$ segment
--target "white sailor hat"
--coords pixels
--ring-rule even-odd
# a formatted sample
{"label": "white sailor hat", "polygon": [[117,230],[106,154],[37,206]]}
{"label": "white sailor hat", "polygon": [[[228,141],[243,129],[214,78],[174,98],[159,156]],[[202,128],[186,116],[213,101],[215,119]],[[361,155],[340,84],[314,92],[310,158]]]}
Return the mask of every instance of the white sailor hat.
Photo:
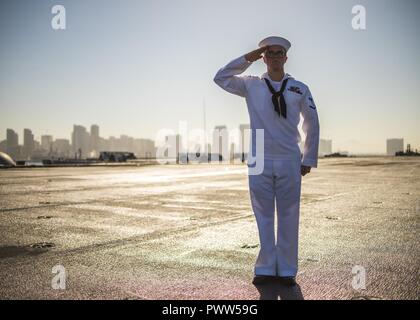
{"label": "white sailor hat", "polygon": [[281,46],[286,49],[286,53],[288,51],[291,46],[291,44],[287,39],[280,37],[275,36],[271,36],[264,39],[259,43],[259,47],[263,47],[268,46],[277,45]]}

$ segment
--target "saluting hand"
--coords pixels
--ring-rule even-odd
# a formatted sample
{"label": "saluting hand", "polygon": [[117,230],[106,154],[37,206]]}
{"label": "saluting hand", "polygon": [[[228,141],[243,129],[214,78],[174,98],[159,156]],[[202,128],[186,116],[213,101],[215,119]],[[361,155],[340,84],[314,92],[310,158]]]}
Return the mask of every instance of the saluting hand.
{"label": "saluting hand", "polygon": [[266,46],[250,52],[245,55],[246,60],[250,62],[254,62],[262,58],[262,53],[263,53],[267,50],[269,46]]}

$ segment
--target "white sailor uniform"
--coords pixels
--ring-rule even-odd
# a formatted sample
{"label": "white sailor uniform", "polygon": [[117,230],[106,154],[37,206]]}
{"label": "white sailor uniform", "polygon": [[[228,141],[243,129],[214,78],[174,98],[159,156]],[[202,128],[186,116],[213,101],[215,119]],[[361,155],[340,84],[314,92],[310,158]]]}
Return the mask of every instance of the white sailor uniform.
{"label": "white sailor uniform", "polygon": [[[246,60],[244,55],[229,63],[218,71],[214,80],[220,87],[231,93],[246,98],[250,122],[253,137],[256,129],[264,129],[264,164],[263,173],[256,175],[248,174],[252,208],[257,222],[261,246],[254,270],[255,275],[290,276],[296,276],[298,265],[298,234],[301,180],[300,164],[312,167],[317,167],[319,136],[319,123],[316,107],[309,88],[301,82],[296,80],[287,73],[280,82],[271,80],[267,72],[260,77],[254,76],[237,76],[246,70],[252,63]],[[287,108],[287,118],[280,116],[274,109],[271,93],[264,78],[268,79],[274,90],[279,91],[284,80],[288,79],[283,95]],[[298,127],[301,114],[304,120],[302,129],[306,135],[305,143],[302,156],[299,146],[300,138]],[[277,215],[277,242],[275,241],[274,222],[274,207],[276,203]],[[251,139],[250,152],[256,153],[256,139]],[[255,158],[260,159],[257,154]]]}

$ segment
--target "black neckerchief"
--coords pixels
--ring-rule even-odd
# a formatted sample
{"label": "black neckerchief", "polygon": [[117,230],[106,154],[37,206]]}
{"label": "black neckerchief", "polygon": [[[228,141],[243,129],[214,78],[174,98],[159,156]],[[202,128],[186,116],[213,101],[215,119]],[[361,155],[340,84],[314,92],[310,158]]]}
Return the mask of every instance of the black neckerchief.
{"label": "black neckerchief", "polygon": [[[287,119],[287,112],[286,103],[284,98],[283,93],[285,89],[289,78],[284,79],[281,87],[280,91],[276,92],[275,90],[268,79],[264,78],[265,81],[269,89],[272,94],[272,100],[274,107],[274,109],[280,117],[280,115]],[[280,99],[280,104],[279,102]]]}

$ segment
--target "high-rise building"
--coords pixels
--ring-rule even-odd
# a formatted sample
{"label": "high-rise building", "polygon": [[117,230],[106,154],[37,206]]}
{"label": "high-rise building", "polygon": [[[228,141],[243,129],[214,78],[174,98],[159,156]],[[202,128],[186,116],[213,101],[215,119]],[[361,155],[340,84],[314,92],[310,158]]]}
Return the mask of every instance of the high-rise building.
{"label": "high-rise building", "polygon": [[20,157],[20,150],[18,142],[18,135],[15,131],[11,129],[7,129],[7,152],[11,158],[16,159]]}
{"label": "high-rise building", "polygon": [[387,144],[386,142],[387,150],[387,155],[394,156],[395,156],[396,152],[404,151],[404,141],[402,138],[399,138],[395,139],[387,139]]}
{"label": "high-rise building", "polygon": [[78,125],[74,125],[72,135],[72,146],[73,152],[76,156],[78,158],[85,158],[89,157],[90,149],[89,147],[90,143],[90,136],[85,127]]}
{"label": "high-rise building", "polygon": [[46,151],[51,152],[52,150],[53,140],[53,136],[51,135],[42,135],[41,138],[41,148]]}
{"label": "high-rise building", "polygon": [[30,159],[34,150],[35,145],[34,140],[34,135],[33,135],[31,130],[29,129],[24,129],[24,134],[23,153],[23,157],[27,158],[25,159]]}
{"label": "high-rise building", "polygon": [[135,139],[126,135],[120,135],[119,144],[118,142],[119,151],[127,151],[132,152],[133,148],[134,140]]}
{"label": "high-rise building", "polygon": [[164,152],[164,157],[171,159],[175,159],[178,164],[179,160],[179,155],[182,148],[182,141],[180,133],[175,135],[169,135],[165,137],[165,144],[167,148]]}
{"label": "high-rise building", "polygon": [[99,150],[102,151],[111,151],[110,146],[110,144],[109,139],[107,139],[100,137],[99,140]]}
{"label": "high-rise building", "polygon": [[95,157],[99,156],[99,144],[100,139],[99,132],[99,126],[95,124],[91,126],[90,133],[90,150],[89,150],[92,156]]}
{"label": "high-rise building", "polygon": [[149,158],[147,159],[154,158],[156,155],[155,141],[148,139],[135,139],[134,144],[134,148],[133,153],[134,151],[138,158]]}
{"label": "high-rise building", "polygon": [[2,140],[4,141],[0,141],[0,152],[1,152],[7,153],[7,140]]}
{"label": "high-rise building", "polygon": [[319,143],[319,147],[318,154],[319,156],[323,156],[332,154],[332,140],[322,139],[320,139]]}
{"label": "high-rise building", "polygon": [[71,150],[70,141],[67,139],[56,139],[53,143],[53,150],[57,155],[61,157],[68,158],[71,156]]}

